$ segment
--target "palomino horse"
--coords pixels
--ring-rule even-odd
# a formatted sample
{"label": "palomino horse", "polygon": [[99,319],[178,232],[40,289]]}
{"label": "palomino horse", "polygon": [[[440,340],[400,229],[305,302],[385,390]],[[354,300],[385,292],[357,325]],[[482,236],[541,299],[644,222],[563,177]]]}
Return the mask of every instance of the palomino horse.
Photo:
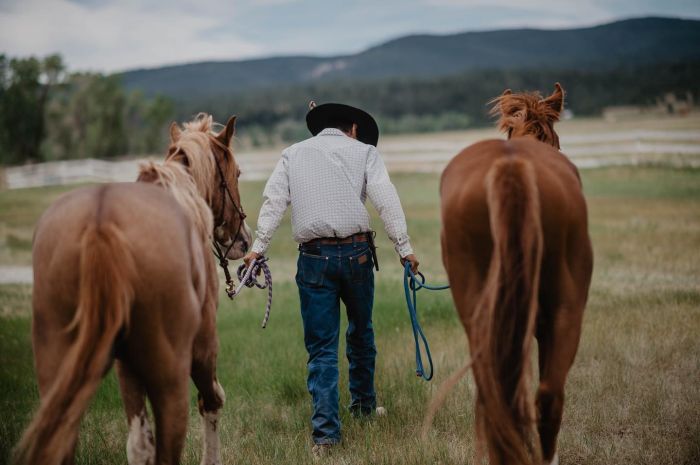
{"label": "palomino horse", "polygon": [[[218,290],[217,266],[210,250],[213,238],[228,251],[228,258],[240,258],[247,250],[251,235],[243,217],[238,190],[238,167],[229,146],[236,121],[233,117],[219,134],[211,133],[212,117],[203,114],[180,130],[174,122],[171,128],[171,144],[165,163],[142,165],[138,183],[108,184],[74,190],[54,202],[39,220],[34,236],[33,345],[41,404],[17,449],[18,462],[43,465],[72,463],[80,420],[101,379],[116,359],[121,391],[130,428],[127,443],[127,457],[130,464],[178,464],[186,432],[188,415],[188,379],[190,374],[199,392],[199,406],[204,426],[204,464],[219,464],[220,456],[217,423],[225,395],[216,378],[217,342],[215,324]],[[150,400],[155,418],[155,441],[146,415],[145,396]]]}
{"label": "palomino horse", "polygon": [[[553,128],[563,107],[563,91],[558,83],[554,94],[544,99],[537,94],[512,94],[509,89],[495,101],[494,113],[500,115],[499,127],[508,134],[508,140],[486,140],[466,148],[449,163],[442,176],[441,185],[442,218],[442,254],[454,301],[469,340],[477,389],[476,410],[477,454],[480,458],[486,445],[490,465],[508,464],[557,463],[556,442],[563,410],[565,381],[576,354],[592,271],[592,251],[587,228],[587,210],[577,169],[559,150],[558,137]],[[539,351],[539,386],[534,403],[531,393],[531,356],[533,337],[537,339]],[[535,423],[539,434],[539,445],[536,440]]]}

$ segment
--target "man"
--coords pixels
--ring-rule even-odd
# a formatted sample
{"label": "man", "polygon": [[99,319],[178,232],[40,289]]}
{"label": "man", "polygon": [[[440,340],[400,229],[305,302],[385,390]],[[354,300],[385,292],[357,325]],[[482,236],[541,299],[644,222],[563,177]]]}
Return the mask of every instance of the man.
{"label": "man", "polygon": [[300,244],[296,280],[299,290],[305,343],[308,354],[308,389],[312,397],[314,412],[312,416],[314,455],[324,455],[341,440],[338,406],[338,343],[340,320],[339,300],[345,304],[348,318],[346,337],[349,366],[349,387],[352,399],[350,410],[356,415],[370,415],[376,411],[374,375],[376,353],[372,323],[374,284],[373,268],[376,262],[368,213],[363,204],[367,197],[375,206],[403,264],[408,260],[415,272],[419,264],[411,248],[404,215],[398,196],[376,147],[379,132],[376,122],[368,113],[350,106],[331,103],[317,106],[312,102],[306,118],[307,125],[313,137],[285,149],[264,190],[264,202],[259,215],[256,238],[250,253],[243,258],[246,264],[265,253],[287,207],[291,202],[293,237]]}

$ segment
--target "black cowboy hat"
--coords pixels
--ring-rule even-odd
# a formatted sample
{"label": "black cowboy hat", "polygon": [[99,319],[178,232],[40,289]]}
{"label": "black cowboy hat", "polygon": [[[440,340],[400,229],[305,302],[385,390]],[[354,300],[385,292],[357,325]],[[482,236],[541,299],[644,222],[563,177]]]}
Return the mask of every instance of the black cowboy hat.
{"label": "black cowboy hat", "polygon": [[328,103],[316,106],[312,102],[310,106],[311,110],[307,113],[306,118],[307,126],[312,135],[316,135],[324,129],[332,126],[333,122],[344,121],[357,124],[357,136],[358,140],[366,144],[376,146],[379,135],[379,129],[377,124],[373,117],[366,112],[357,108],[348,105],[336,103]]}

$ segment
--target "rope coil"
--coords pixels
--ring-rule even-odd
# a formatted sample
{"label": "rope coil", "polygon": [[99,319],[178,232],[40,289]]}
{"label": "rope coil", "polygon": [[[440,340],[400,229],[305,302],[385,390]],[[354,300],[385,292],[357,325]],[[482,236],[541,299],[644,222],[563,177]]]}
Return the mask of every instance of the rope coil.
{"label": "rope coil", "polygon": [[[269,319],[272,302],[272,280],[270,268],[267,263],[268,258],[263,256],[252,262],[251,266],[246,268],[245,264],[241,264],[237,271],[237,276],[240,282],[238,287],[233,295],[229,294],[229,297],[232,299],[238,294],[244,285],[249,288],[257,287],[259,289],[268,289],[267,303],[265,313],[261,327],[265,329]],[[265,278],[264,283],[260,283],[257,279],[260,273],[261,270]]]}
{"label": "rope coil", "polygon": [[[404,269],[404,288],[408,311],[411,321],[415,345],[416,361],[416,375],[422,378],[426,381],[430,381],[433,377],[434,369],[432,357],[427,339],[418,321],[417,312],[417,291],[423,288],[433,291],[448,289],[450,285],[437,286],[433,286],[425,284],[425,277],[420,271],[415,275],[411,269],[411,264],[407,262]],[[430,374],[426,375],[420,346],[421,340],[425,351],[430,370]]]}
{"label": "rope coil", "polygon": [[[226,291],[228,297],[232,300],[240,293],[243,287],[263,289],[267,289],[268,293],[265,314],[261,325],[264,330],[269,320],[272,302],[272,278],[270,269],[267,263],[269,259],[263,256],[254,260],[248,268],[245,264],[241,264],[237,270],[236,276],[240,282],[238,286],[234,288],[234,282],[228,270],[228,261],[225,257],[217,255],[220,261],[220,266],[223,268],[227,284]],[[257,279],[261,271],[264,276],[264,283],[260,283]]]}

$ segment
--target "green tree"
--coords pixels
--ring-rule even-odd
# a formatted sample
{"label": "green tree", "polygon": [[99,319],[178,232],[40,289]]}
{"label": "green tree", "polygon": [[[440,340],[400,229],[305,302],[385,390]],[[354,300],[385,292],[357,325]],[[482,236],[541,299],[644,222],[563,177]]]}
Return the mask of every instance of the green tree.
{"label": "green tree", "polygon": [[46,146],[51,158],[86,158],[90,157],[107,158],[124,154],[128,147],[125,119],[126,98],[118,77],[114,76],[107,77],[97,74],[82,73],[70,75],[62,92],[57,92],[48,110],[47,117],[50,124]]}
{"label": "green tree", "polygon": [[5,55],[0,53],[0,163],[4,162],[5,157],[4,155],[8,149],[9,139],[9,135],[5,121],[4,115],[5,111],[5,96],[8,85],[9,77],[9,64]]}
{"label": "green tree", "polygon": [[168,140],[168,136],[167,125],[171,122],[174,112],[174,105],[172,101],[166,97],[158,95],[149,102],[144,113],[144,118],[146,130],[145,144],[144,148],[146,153],[155,153],[162,151]]}
{"label": "green tree", "polygon": [[37,139],[37,132],[41,130],[43,115],[39,106],[41,65],[37,58],[11,59],[6,77],[6,86],[2,95],[0,118],[5,131],[5,141],[2,159],[2,163],[17,163],[28,159],[39,159],[38,147],[33,146]]}
{"label": "green tree", "polygon": [[62,80],[65,69],[60,55],[55,54],[45,57],[41,64],[41,84],[40,94],[38,98],[38,112],[40,112],[40,117],[35,135],[34,145],[37,155],[41,154],[41,158],[45,158],[44,153],[40,148],[46,135],[46,122],[47,105],[49,100],[50,94]]}
{"label": "green tree", "polygon": [[126,98],[118,76],[95,76],[88,87],[86,95],[86,104],[89,112],[85,120],[86,151],[88,156],[94,156],[100,158],[106,158],[124,154],[128,146],[127,136],[124,123],[123,114],[126,102]]}
{"label": "green tree", "polygon": [[48,129],[45,150],[50,159],[89,158],[111,158],[119,155],[161,152],[165,144],[167,135],[167,125],[173,118],[173,102],[165,97],[158,97],[148,100],[139,92],[126,93],[117,75],[105,76],[98,74],[77,73],[69,76],[64,86],[58,91],[54,92],[47,110]]}
{"label": "green tree", "polygon": [[0,160],[4,163],[19,163],[25,161],[36,161],[42,158],[40,148],[46,132],[44,116],[49,94],[62,77],[63,63],[59,55],[51,55],[42,60],[33,57],[20,59],[11,59],[8,66],[7,59],[3,56],[0,62],[0,119],[3,129],[0,139]]}
{"label": "green tree", "polygon": [[10,164],[51,159],[85,158],[89,157],[108,158],[131,153],[152,153],[162,150],[167,136],[167,125],[173,117],[173,101],[160,95],[148,100],[139,92],[126,93],[119,76],[88,73],[67,74],[60,55],[50,55],[41,60],[33,57],[10,59],[0,54],[0,164]]}
{"label": "green tree", "polygon": [[25,161],[36,161],[42,158],[40,149],[46,132],[44,117],[50,91],[57,85],[62,76],[63,66],[60,56],[52,55],[42,60],[33,57],[21,59],[10,59],[9,64],[4,56],[0,60],[0,119],[0,161],[4,163],[19,163]]}

